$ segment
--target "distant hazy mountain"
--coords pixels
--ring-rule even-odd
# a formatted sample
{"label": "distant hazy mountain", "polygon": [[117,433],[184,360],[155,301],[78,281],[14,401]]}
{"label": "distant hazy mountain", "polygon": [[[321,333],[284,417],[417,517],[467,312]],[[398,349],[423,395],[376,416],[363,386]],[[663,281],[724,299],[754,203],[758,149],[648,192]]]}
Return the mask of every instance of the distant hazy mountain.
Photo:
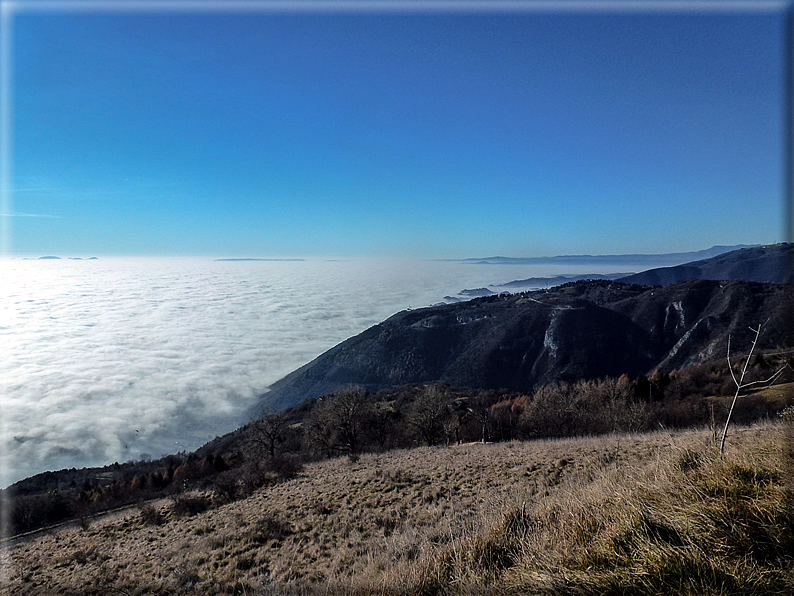
{"label": "distant hazy mountain", "polygon": [[709,258],[727,252],[747,247],[750,245],[735,245],[733,246],[715,246],[711,248],[699,251],[675,253],[651,254],[592,255],[565,255],[546,257],[532,257],[520,258],[497,256],[490,257],[461,259],[460,262],[475,264],[551,264],[584,265],[617,264],[625,263],[630,264],[643,264],[648,267],[659,266],[671,266],[685,263],[690,261]]}
{"label": "distant hazy mountain", "polygon": [[591,274],[561,275],[550,277],[535,277],[521,280],[517,280],[494,286],[497,287],[506,288],[510,291],[518,291],[521,289],[528,289],[549,287],[582,280],[617,280],[615,279],[626,277],[627,273],[613,273],[609,274]]}
{"label": "distant hazy mountain", "polygon": [[219,258],[214,261],[221,262],[298,262],[305,261],[305,259],[299,258],[247,258]]}
{"label": "distant hazy mountain", "polygon": [[781,243],[772,245],[746,248],[721,254],[714,257],[671,267],[658,268],[620,278],[621,282],[647,285],[665,285],[686,279],[703,279],[722,280],[735,279],[771,283],[787,283],[794,282],[794,244]]}
{"label": "distant hazy mountain", "polygon": [[495,388],[523,391],[548,382],[611,375],[647,373],[657,368],[671,369],[724,354],[727,335],[732,334],[737,351],[749,346],[748,327],[770,319],[762,338],[763,346],[794,346],[794,333],[789,323],[794,315],[793,286],[734,281],[687,280],[658,289],[606,281],[581,281],[546,290],[504,296],[496,295],[464,302],[401,312],[340,344],[271,386],[258,405],[277,408],[294,405],[305,399],[330,393],[341,385],[358,384],[372,391],[411,383],[439,381],[462,387]]}

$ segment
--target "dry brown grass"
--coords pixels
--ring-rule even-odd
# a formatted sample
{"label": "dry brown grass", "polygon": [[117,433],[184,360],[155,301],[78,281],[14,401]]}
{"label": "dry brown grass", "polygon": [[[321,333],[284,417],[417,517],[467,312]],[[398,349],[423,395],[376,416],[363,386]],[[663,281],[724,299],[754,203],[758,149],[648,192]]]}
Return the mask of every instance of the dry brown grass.
{"label": "dry brown grass", "polygon": [[759,397],[763,397],[768,403],[778,409],[784,408],[794,394],[794,383],[779,383],[774,385],[756,390],[752,394]]}
{"label": "dry brown grass", "polygon": [[678,593],[683,594],[794,593],[792,524],[782,487],[788,473],[781,452],[783,424],[732,429],[727,458],[717,461],[710,431],[698,431],[419,449],[364,455],[355,463],[343,458],[307,465],[300,478],[262,489],[249,498],[203,512],[175,514],[173,501],[163,500],[152,509],[94,523],[86,529],[69,528],[16,545],[3,554],[9,577],[2,594],[333,594],[603,593],[626,594]]}

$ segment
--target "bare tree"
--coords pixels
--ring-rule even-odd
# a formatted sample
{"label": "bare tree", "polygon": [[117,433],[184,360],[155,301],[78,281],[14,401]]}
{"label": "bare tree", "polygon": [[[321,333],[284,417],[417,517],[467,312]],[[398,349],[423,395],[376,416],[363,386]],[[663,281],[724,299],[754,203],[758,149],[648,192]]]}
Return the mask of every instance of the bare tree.
{"label": "bare tree", "polygon": [[263,412],[258,419],[251,424],[248,438],[249,442],[253,447],[267,451],[271,459],[275,457],[275,452],[276,444],[282,441],[284,433],[287,427],[287,422],[283,413],[269,413]]}
{"label": "bare tree", "polygon": [[483,392],[469,399],[467,405],[467,410],[479,424],[481,428],[481,442],[484,444],[490,441],[488,429],[489,424],[493,411],[492,407],[497,402],[497,394],[490,392]]}
{"label": "bare tree", "polygon": [[751,348],[738,379],[734,373],[730,358],[730,345],[731,339],[729,334],[728,340],[727,353],[728,367],[731,375],[736,386],[736,390],[729,410],[722,436],[720,446],[720,456],[724,456],[724,450],[727,433],[733,411],[737,400],[740,396],[741,391],[754,385],[767,384],[772,384],[783,372],[788,365],[788,363],[783,366],[767,379],[744,383],[744,379],[751,359],[759,339],[763,325],[760,323],[757,329],[750,328],[755,334]]}
{"label": "bare tree", "polygon": [[464,423],[465,417],[468,413],[467,411],[459,412],[453,412],[442,421],[445,438],[446,446],[449,446],[454,438],[455,444],[461,444],[460,430]]}
{"label": "bare tree", "polygon": [[415,400],[407,417],[407,422],[429,446],[435,445],[438,437],[444,430],[444,420],[450,416],[443,391],[437,385],[427,385],[421,395]]}
{"label": "bare tree", "polygon": [[369,394],[364,388],[355,386],[339,389],[329,396],[318,399],[308,417],[306,424],[307,437],[311,444],[328,452],[346,453],[352,456],[359,452],[365,432],[374,410]]}

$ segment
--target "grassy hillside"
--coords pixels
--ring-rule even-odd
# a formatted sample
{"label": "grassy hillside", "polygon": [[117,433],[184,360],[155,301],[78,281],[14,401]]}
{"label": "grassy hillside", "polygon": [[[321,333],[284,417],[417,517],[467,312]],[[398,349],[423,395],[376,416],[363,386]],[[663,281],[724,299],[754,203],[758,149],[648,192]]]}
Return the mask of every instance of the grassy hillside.
{"label": "grassy hillside", "polygon": [[787,428],[779,423],[732,429],[726,458],[719,461],[710,431],[688,431],[414,449],[308,463],[298,478],[260,489],[246,499],[215,506],[212,493],[186,493],[92,522],[61,529],[11,546],[2,553],[7,576],[2,594],[302,594],[325,593],[388,594],[552,593],[675,594],[785,594],[794,593],[794,513],[789,499],[790,457],[785,453]]}

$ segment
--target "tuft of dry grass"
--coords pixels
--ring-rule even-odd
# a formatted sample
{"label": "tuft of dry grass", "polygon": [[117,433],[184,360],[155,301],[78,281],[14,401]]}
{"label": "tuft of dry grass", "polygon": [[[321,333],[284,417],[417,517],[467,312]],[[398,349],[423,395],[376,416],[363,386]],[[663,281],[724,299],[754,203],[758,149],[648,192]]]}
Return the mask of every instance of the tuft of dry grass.
{"label": "tuft of dry grass", "polygon": [[212,496],[199,494],[153,503],[123,516],[98,520],[86,528],[67,528],[20,543],[2,553],[9,577],[2,594],[270,594],[526,594],[781,594],[794,593],[794,519],[785,484],[790,474],[782,449],[785,425],[772,423],[734,430],[726,458],[718,459],[710,430],[418,449],[362,455],[356,462],[343,458],[307,465],[301,475],[287,482],[263,488],[246,499],[207,509]]}
{"label": "tuft of dry grass", "polygon": [[781,457],[781,435],[758,429],[744,429],[731,456],[720,460],[713,448],[682,448],[682,434],[671,437],[677,445],[642,467],[613,466],[587,484],[568,484],[555,496],[527,504],[509,506],[470,536],[440,552],[420,570],[413,594],[463,594],[487,588],[489,593],[664,594],[794,594],[794,519],[790,489],[790,463]]}

